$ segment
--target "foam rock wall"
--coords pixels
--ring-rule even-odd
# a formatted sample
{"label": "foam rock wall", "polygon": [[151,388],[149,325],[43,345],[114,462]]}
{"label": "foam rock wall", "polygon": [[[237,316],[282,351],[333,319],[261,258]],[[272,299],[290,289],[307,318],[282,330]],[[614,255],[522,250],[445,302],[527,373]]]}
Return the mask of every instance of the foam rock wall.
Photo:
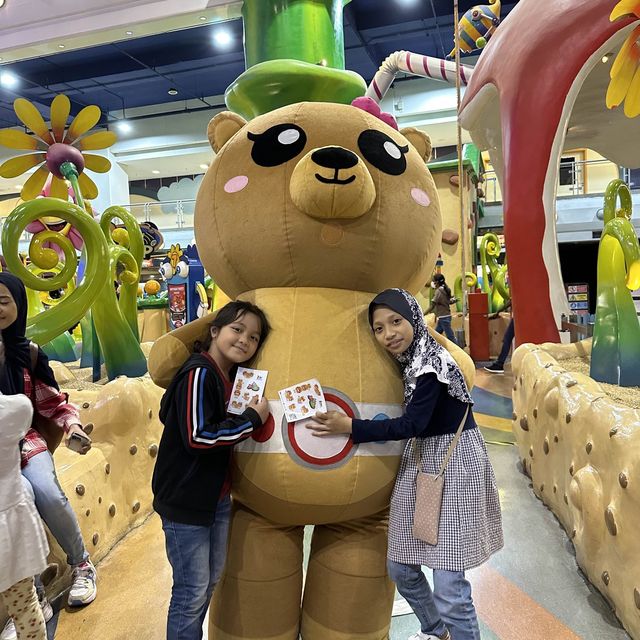
{"label": "foam rock wall", "polygon": [[[86,456],[81,456],[60,445],[54,457],[59,480],[77,516],[86,546],[94,563],[99,561],[134,527],[142,523],[152,511],[151,479],[162,429],[158,416],[160,400],[164,390],[158,387],[147,377],[135,379],[121,377],[103,386],[84,383],[73,388],[75,377],[62,365],[53,362],[57,379],[63,389],[69,393],[70,399],[80,410],[82,425],[93,424],[92,438],[93,446]],[[48,586],[48,592],[58,593],[68,586],[70,573],[67,567],[65,554],[49,535],[51,551],[49,561],[52,566],[48,580],[53,580]]]}
{"label": "foam rock wall", "polygon": [[513,425],[524,472],[531,477],[534,492],[556,515],[568,533],[575,547],[578,564],[610,603],[621,621],[634,638],[640,638],[640,557],[638,542],[640,527],[640,412],[609,399],[597,382],[585,375],[565,371],[561,361],[584,355],[589,348],[579,343],[570,345],[523,345],[517,349],[512,362],[515,380],[513,391]]}

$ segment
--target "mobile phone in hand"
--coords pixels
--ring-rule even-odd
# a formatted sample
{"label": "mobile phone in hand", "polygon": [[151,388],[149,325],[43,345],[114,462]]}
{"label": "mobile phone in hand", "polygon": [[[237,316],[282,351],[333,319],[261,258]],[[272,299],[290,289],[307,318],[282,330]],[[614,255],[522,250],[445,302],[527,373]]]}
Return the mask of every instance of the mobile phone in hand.
{"label": "mobile phone in hand", "polygon": [[80,453],[84,451],[91,442],[89,438],[76,432],[75,432],[69,437],[68,448],[76,452]]}

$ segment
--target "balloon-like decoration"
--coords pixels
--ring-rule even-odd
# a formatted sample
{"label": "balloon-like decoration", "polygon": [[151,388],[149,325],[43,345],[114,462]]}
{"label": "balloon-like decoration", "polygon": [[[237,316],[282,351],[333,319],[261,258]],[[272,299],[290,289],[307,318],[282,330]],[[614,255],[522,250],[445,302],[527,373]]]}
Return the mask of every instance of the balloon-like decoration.
{"label": "balloon-like decoration", "polygon": [[479,252],[481,260],[482,270],[482,291],[488,294],[489,298],[489,313],[495,313],[501,310],[510,298],[510,291],[506,281],[507,273],[507,263],[500,265],[498,258],[501,252],[501,246],[500,241],[497,235],[493,233],[487,233],[482,238]]}
{"label": "balloon-like decoration", "polygon": [[469,53],[475,50],[484,48],[493,33],[500,24],[501,0],[491,0],[489,5],[476,5],[464,13],[458,24],[458,40],[454,47],[447,57],[451,59],[455,56],[456,47],[460,48],[460,52]]}
{"label": "balloon-like decoration", "polygon": [[[640,325],[630,291],[640,288],[640,245],[633,225],[630,220],[632,213],[632,198],[628,187],[622,180],[616,179],[609,184],[605,193],[604,216],[604,228],[599,245],[597,272],[597,300],[590,373],[595,380],[623,386],[640,386]],[[615,208],[619,199],[620,209]]]}
{"label": "balloon-like decoration", "polygon": [[[456,309],[459,313],[463,311],[463,299],[462,276],[458,275],[454,282],[454,293],[456,300]],[[468,291],[472,291],[477,287],[478,279],[474,273],[470,272],[465,272],[465,285]]]}
{"label": "balloon-like decoration", "polygon": [[[610,72],[610,80],[606,96],[606,104],[609,109],[615,108],[624,102],[624,114],[631,119],[640,115],[640,51],[638,43],[640,36],[640,26],[636,26],[631,32],[620,49],[612,65]],[[613,9],[610,15],[611,22],[631,16],[640,19],[640,3],[632,0],[621,0]]]}

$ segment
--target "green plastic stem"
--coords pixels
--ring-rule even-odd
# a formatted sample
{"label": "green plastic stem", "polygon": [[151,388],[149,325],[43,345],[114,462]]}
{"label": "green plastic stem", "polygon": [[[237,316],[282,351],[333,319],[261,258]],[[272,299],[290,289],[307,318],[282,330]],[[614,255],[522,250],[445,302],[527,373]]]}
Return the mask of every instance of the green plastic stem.
{"label": "green plastic stem", "polygon": [[282,59],[293,59],[315,64],[320,64],[339,69],[345,69],[343,33],[343,7],[351,0],[245,0],[242,10],[245,33],[245,55],[247,68],[264,61]]}

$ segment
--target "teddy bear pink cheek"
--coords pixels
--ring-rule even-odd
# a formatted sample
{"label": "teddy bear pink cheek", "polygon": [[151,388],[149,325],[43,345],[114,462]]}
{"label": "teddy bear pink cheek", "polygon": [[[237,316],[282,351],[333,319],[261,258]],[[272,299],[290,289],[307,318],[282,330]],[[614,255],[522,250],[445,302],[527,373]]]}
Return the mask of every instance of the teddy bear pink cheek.
{"label": "teddy bear pink cheek", "polygon": [[236,193],[240,191],[246,187],[249,181],[247,176],[240,175],[235,177],[228,180],[224,186],[224,191],[228,193]]}
{"label": "teddy bear pink cheek", "polygon": [[417,204],[426,207],[430,205],[431,201],[427,193],[421,189],[415,187],[411,189],[411,196]]}

